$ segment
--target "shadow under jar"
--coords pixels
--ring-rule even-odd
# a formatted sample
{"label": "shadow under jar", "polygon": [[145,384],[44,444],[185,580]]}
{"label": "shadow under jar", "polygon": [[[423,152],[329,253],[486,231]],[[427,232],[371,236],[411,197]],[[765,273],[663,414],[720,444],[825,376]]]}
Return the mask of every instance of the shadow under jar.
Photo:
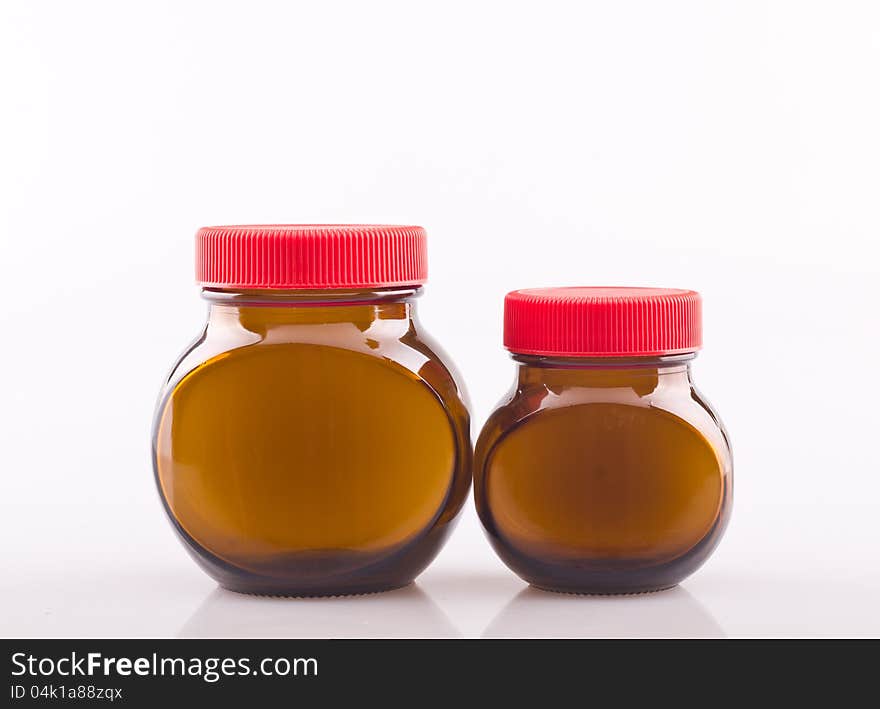
{"label": "shadow under jar", "polygon": [[420,227],[288,226],[205,228],[197,234],[197,272],[209,308],[206,329],[175,365],[162,392],[155,419],[153,445],[155,475],[162,501],[174,528],[200,566],[226,588],[244,592],[287,595],[334,595],[380,591],[407,585],[432,561],[451,531],[469,489],[472,459],[469,416],[463,391],[446,357],[422,330],[414,310],[426,273],[425,233]]}
{"label": "shadow under jar", "polygon": [[477,509],[491,543],[504,562],[523,579],[540,588],[562,592],[608,594],[649,592],[674,586],[697,569],[715,549],[728,522],[732,500],[732,459],[727,435],[716,413],[693,385],[690,364],[701,345],[701,300],[694,291],[628,288],[561,288],[514,291],[505,299],[505,344],[517,365],[513,390],[488,419],[477,443],[474,478]]}

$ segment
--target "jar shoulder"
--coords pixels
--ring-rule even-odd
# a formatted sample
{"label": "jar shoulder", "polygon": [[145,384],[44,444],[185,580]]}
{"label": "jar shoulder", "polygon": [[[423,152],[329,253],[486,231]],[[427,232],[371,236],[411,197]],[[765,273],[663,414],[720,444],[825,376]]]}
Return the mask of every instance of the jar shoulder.
{"label": "jar shoulder", "polygon": [[558,412],[562,414],[567,410],[574,416],[578,416],[578,409],[584,406],[610,404],[636,407],[655,411],[660,415],[672,415],[689,425],[710,442],[718,454],[725,469],[732,469],[732,455],[728,435],[719,415],[705,396],[692,384],[667,388],[659,386],[648,392],[641,392],[631,389],[607,389],[573,386],[553,389],[537,384],[514,386],[502,399],[487,419],[478,438],[476,446],[476,471],[483,466],[497,443],[515,429],[548,412]]}
{"label": "jar shoulder", "polygon": [[468,398],[461,378],[448,356],[423,329],[412,324],[408,327],[371,327],[365,331],[350,323],[338,323],[331,326],[293,325],[257,332],[241,327],[212,327],[208,324],[176,359],[162,385],[159,398],[160,405],[184,378],[210,362],[226,355],[232,355],[238,351],[257,347],[311,345],[335,349],[374,358],[380,362],[391,363],[429,386],[444,402],[460,400],[462,407],[469,408]]}

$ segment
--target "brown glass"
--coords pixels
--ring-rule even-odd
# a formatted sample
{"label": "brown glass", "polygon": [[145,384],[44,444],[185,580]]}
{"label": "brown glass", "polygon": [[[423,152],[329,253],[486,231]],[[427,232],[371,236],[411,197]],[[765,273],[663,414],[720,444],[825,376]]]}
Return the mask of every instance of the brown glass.
{"label": "brown glass", "polygon": [[478,512],[492,545],[505,563],[524,580],[546,590],[580,593],[636,593],[672,587],[697,569],[716,547],[728,521],[732,500],[732,461],[728,438],[718,417],[691,381],[690,356],[621,359],[553,358],[516,355],[517,375],[513,390],[488,419],[476,446],[474,489]]}
{"label": "brown glass", "polygon": [[153,448],[156,482],[170,520],[194,559],[224,587],[243,592],[292,595],[327,595],[374,592],[407,585],[430,563],[448,536],[470,487],[472,459],[469,416],[464,393],[445,356],[422,330],[415,314],[415,288],[399,290],[303,291],[203,291],[210,305],[206,329],[175,365],[160,398],[154,426]]}

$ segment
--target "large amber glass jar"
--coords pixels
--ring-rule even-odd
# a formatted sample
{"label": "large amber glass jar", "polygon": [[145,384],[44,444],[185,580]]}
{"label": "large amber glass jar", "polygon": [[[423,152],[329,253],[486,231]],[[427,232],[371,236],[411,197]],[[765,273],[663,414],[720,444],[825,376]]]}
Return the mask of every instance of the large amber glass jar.
{"label": "large amber glass jar", "polygon": [[639,593],[671,587],[696,570],[715,549],[728,521],[732,499],[732,459],[727,435],[718,416],[692,382],[691,363],[701,344],[701,300],[694,291],[623,288],[561,288],[514,291],[505,300],[505,343],[517,365],[513,388],[488,420],[477,443],[474,478],[477,509],[492,545],[505,563],[528,583],[549,590],[579,593]]}
{"label": "large amber glass jar", "polygon": [[153,454],[156,482],[170,521],[196,562],[223,586],[236,591],[291,595],[323,595],[374,592],[407,585],[431,562],[449,534],[469,489],[472,459],[469,416],[462,387],[447,358],[423,330],[416,316],[416,300],[426,276],[425,232],[419,227],[335,226],[206,227],[197,234],[197,276],[208,304],[207,326],[174,367],[161,394],[154,423]]}

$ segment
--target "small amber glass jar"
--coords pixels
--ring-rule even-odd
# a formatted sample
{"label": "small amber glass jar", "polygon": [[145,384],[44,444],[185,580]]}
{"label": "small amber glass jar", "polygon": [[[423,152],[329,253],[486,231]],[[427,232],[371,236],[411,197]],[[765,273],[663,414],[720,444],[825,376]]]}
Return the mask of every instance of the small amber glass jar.
{"label": "small amber glass jar", "polygon": [[198,564],[224,587],[243,592],[290,595],[332,595],[380,591],[407,585],[430,563],[450,533],[470,486],[472,458],[469,416],[462,387],[447,358],[423,330],[416,316],[416,298],[426,277],[426,238],[420,227],[286,225],[204,228],[197,234],[197,279],[209,304],[207,326],[174,367],[161,394],[154,423],[153,462],[160,495],[173,526]]}
{"label": "small amber glass jar", "polygon": [[701,345],[701,300],[694,291],[627,288],[562,288],[514,291],[505,299],[505,344],[517,365],[514,387],[486,423],[477,444],[474,477],[475,498],[481,521],[496,552],[513,571],[536,587],[554,591],[607,594],[648,592],[673,586],[696,570],[716,547],[728,521],[732,499],[732,459],[727,435],[716,413],[693,385],[690,364]]}

